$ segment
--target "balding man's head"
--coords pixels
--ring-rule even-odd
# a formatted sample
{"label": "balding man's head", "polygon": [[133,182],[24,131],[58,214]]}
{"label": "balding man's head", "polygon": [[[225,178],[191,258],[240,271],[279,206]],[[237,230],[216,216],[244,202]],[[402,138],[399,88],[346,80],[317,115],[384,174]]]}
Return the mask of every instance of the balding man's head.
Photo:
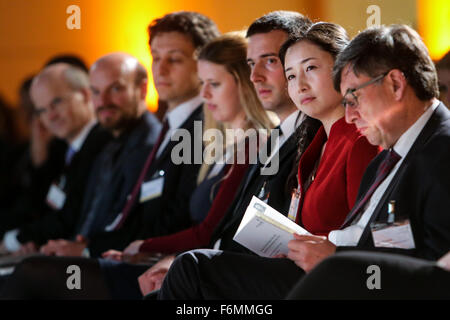
{"label": "balding man's head", "polygon": [[90,98],[88,75],[83,70],[64,63],[57,63],[49,66],[43,69],[33,80],[30,91],[32,100],[36,108],[36,112],[39,116],[46,127],[55,135],[70,142],[79,134],[85,125],[93,119],[92,104]]}
{"label": "balding man's head", "polygon": [[89,89],[89,81],[87,73],[82,70],[78,68],[65,63],[57,63],[44,68],[33,80],[32,86],[42,83],[52,83],[56,85],[67,86],[72,90],[76,90]]}
{"label": "balding man's head", "polygon": [[128,54],[124,53],[117,52],[106,55],[97,60],[91,68],[89,73],[91,74],[102,68],[113,69],[119,73],[128,74],[134,78],[135,85],[138,86],[142,83],[143,80],[148,80],[147,70],[145,68],[136,58]]}
{"label": "balding man's head", "polygon": [[118,134],[142,115],[146,109],[145,100],[147,89],[147,71],[135,57],[124,53],[113,53],[102,57],[94,63],[89,72],[94,105],[98,119],[102,126],[111,130],[116,134]]}

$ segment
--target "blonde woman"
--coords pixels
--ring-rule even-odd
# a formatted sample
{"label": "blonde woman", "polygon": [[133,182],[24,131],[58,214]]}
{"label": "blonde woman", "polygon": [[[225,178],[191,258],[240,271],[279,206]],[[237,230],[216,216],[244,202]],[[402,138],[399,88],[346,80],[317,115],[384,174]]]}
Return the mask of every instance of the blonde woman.
{"label": "blonde woman", "polygon": [[[21,265],[14,279],[27,277],[27,286],[19,289],[23,291],[45,285],[49,289],[44,293],[46,298],[75,298],[77,293],[69,290],[57,290],[58,284],[52,277],[56,270],[63,270],[68,263],[80,266],[87,283],[96,283],[83,288],[83,298],[141,299],[143,294],[158,287],[167,270],[159,267],[170,264],[170,256],[146,272],[149,266],[128,264],[123,262],[131,256],[142,253],[151,254],[171,254],[195,248],[206,246],[215,227],[219,222],[234,198],[235,194],[248,166],[251,137],[233,134],[233,139],[226,139],[226,129],[246,131],[252,129],[270,130],[274,125],[260,103],[250,80],[250,71],[246,60],[247,42],[243,36],[233,33],[218,38],[207,44],[198,54],[198,72],[201,84],[201,95],[204,101],[205,118],[204,130],[215,129],[222,133],[224,139],[207,141],[206,148],[213,149],[219,152],[207,153],[198,178],[199,185],[192,196],[190,208],[186,208],[196,225],[183,231],[170,235],[132,242],[123,252],[109,250],[103,255],[106,259],[63,258],[56,260],[40,260],[41,271],[38,276],[30,276],[33,272],[27,273],[27,267],[35,268],[36,264],[30,263]],[[243,163],[238,162],[239,151],[245,146],[245,155]],[[29,292],[22,292],[22,296],[27,296]]]}

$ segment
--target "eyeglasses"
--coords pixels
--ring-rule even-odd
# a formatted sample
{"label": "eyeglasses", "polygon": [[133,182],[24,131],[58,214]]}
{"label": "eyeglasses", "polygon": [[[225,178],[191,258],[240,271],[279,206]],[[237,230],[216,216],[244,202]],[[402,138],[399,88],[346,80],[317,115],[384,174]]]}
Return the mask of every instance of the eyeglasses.
{"label": "eyeglasses", "polygon": [[368,86],[384,78],[389,72],[389,71],[386,72],[360,85],[355,88],[349,88],[346,92],[343,98],[341,103],[344,107],[348,107],[355,108],[358,106],[358,98],[355,94],[356,91]]}

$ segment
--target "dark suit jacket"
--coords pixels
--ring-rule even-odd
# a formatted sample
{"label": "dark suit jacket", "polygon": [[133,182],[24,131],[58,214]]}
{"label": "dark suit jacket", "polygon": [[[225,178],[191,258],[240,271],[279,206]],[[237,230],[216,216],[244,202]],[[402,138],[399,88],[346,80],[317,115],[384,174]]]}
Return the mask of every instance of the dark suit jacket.
{"label": "dark suit jacket", "polygon": [[[373,250],[400,253],[432,260],[438,259],[450,250],[450,115],[450,111],[441,103],[430,118],[405,158],[375,210],[356,247],[339,247],[338,250]],[[399,249],[375,248],[370,229],[370,222],[387,222],[387,207],[390,200],[396,200],[395,209],[396,219],[409,218],[412,230],[416,248],[411,250]],[[367,169],[362,180],[357,201],[362,198],[374,180],[376,171],[385,153],[383,152],[374,159]]]}
{"label": "dark suit jacket", "polygon": [[[123,250],[129,243],[135,240],[164,235],[176,232],[189,227],[192,225],[188,211],[191,194],[196,186],[197,175],[201,164],[195,164],[193,160],[196,144],[203,147],[201,135],[194,136],[194,121],[202,121],[203,117],[201,105],[199,106],[183,124],[180,128],[185,130],[191,141],[189,147],[191,163],[174,164],[171,157],[172,149],[182,141],[170,141],[158,158],[153,161],[144,179],[144,183],[148,181],[156,174],[164,171],[164,184],[161,196],[141,203],[136,201],[123,225],[120,229],[109,232],[105,231],[94,234],[89,237],[89,248],[91,256],[97,256],[109,249]],[[105,226],[111,224],[115,219],[111,219]]]}
{"label": "dark suit jacket", "polygon": [[[14,229],[40,218],[52,210],[46,203],[45,199],[51,183],[62,174],[64,167],[67,144],[62,140],[55,138],[50,141],[48,148],[48,156],[46,161],[38,167],[33,165],[30,153],[30,146],[28,142],[20,154],[15,157],[6,155],[4,164],[0,164],[0,170],[2,170],[0,181],[0,196],[2,200],[0,202],[0,235],[2,236],[4,232]],[[6,180],[9,175],[10,180]]]}
{"label": "dark suit jacket", "polygon": [[144,164],[148,154],[152,149],[159,135],[161,129],[161,125],[158,119],[150,112],[145,112],[133,126],[119,137],[108,144],[104,149],[96,160],[87,186],[85,199],[81,213],[81,216],[78,222],[73,235],[80,234],[86,237],[104,230],[105,225],[115,218],[125,205],[127,197],[131,192]]}
{"label": "dark suit jacket", "polygon": [[66,194],[66,200],[62,209],[50,212],[38,220],[21,227],[17,239],[22,243],[33,241],[38,244],[43,244],[48,240],[63,237],[67,235],[67,230],[74,227],[80,211],[89,174],[91,170],[95,158],[102,149],[112,138],[109,132],[103,129],[97,124],[90,131],[80,150],[74,156],[69,166],[65,168],[63,175],[66,181],[64,191]]}
{"label": "dark suit jacket", "polygon": [[234,200],[230,206],[224,217],[216,228],[212,236],[210,246],[212,247],[217,240],[221,239],[220,249],[225,250],[255,254],[232,239],[253,196],[258,196],[263,186],[266,194],[270,192],[268,199],[268,204],[280,212],[286,215],[288,214],[291,196],[287,191],[285,187],[287,179],[293,167],[297,151],[297,146],[296,135],[294,132],[282,146],[279,151],[279,171],[274,175],[260,175],[260,170],[261,166],[257,164],[250,167],[246,177],[244,177]]}

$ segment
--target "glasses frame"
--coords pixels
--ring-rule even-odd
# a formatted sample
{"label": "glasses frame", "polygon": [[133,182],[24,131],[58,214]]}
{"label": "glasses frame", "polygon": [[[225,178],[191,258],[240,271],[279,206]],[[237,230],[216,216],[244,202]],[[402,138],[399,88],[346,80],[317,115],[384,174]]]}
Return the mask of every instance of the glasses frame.
{"label": "glasses frame", "polygon": [[[344,96],[341,103],[346,109],[348,107],[355,108],[359,105],[358,101],[358,97],[354,94],[356,91],[366,87],[379,81],[383,79],[390,71],[390,70],[386,72],[362,84],[354,88],[349,88],[344,95]],[[354,106],[349,106],[346,98],[345,97],[349,94],[351,94],[356,103],[355,104]]]}
{"label": "glasses frame", "polygon": [[65,106],[68,100],[69,101],[73,96],[74,92],[71,92],[67,94],[62,96],[57,97],[52,101],[50,103],[46,108],[34,109],[34,115],[40,118],[47,117],[49,113],[49,112],[53,112],[58,109],[61,108],[61,105]]}

